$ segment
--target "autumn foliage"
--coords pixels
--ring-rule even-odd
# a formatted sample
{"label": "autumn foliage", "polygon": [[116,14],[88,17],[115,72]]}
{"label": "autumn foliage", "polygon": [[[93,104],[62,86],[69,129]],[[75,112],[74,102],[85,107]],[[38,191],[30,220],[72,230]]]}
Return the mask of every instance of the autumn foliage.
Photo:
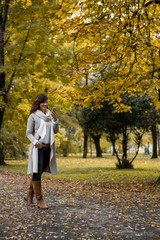
{"label": "autumn foliage", "polygon": [[[61,2],[60,8],[56,15],[61,19],[57,24],[59,30],[65,37],[65,41],[71,43],[74,59],[71,65],[67,69],[67,76],[70,80],[73,88],[74,83],[76,88],[68,93],[68,97],[73,99],[73,101],[81,103],[84,106],[93,106],[100,107],[103,101],[108,100],[114,104],[118,111],[128,110],[127,106],[124,106],[121,101],[121,94],[126,93],[132,95],[133,91],[149,92],[158,109],[160,105],[158,101],[158,89],[160,88],[159,73],[159,62],[160,55],[159,51],[160,45],[158,38],[159,28],[159,22],[160,18],[159,13],[160,8],[159,1],[114,1],[110,0],[104,1],[94,0],[66,1]],[[85,86],[84,82],[87,76],[89,86]],[[60,95],[64,93],[59,91]]]}

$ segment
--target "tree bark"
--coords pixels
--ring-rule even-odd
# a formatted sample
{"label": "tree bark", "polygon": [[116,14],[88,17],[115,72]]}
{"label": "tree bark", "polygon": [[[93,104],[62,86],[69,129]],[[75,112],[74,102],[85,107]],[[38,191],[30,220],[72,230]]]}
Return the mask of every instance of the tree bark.
{"label": "tree bark", "polygon": [[160,132],[158,130],[158,139],[157,137],[158,143],[158,156],[160,156]]}
{"label": "tree bark", "polygon": [[115,148],[113,146],[112,156],[115,156],[116,155]]}
{"label": "tree bark", "polygon": [[4,151],[3,144],[0,138],[0,165],[6,165],[4,159]]}
{"label": "tree bark", "polygon": [[128,127],[124,126],[123,133],[122,148],[123,152],[122,157],[122,166],[125,167],[128,160],[127,159],[127,147],[128,139],[127,132],[127,128]]}
{"label": "tree bark", "polygon": [[88,146],[88,134],[86,130],[84,130],[84,140],[83,153],[83,158],[87,158]]}
{"label": "tree bark", "polygon": [[95,144],[96,150],[96,156],[98,157],[102,157],[102,151],[100,145],[100,141],[101,135],[96,135],[98,136],[91,135],[91,136],[93,139]]}
{"label": "tree bark", "polygon": [[[6,26],[6,24],[8,12],[10,0],[5,0],[4,4],[4,8],[2,7],[2,3],[0,0],[0,68],[3,68],[4,66],[4,47],[5,45],[4,38]],[[5,82],[5,72],[1,71],[3,72],[0,72],[0,97],[2,97],[4,105],[0,108],[0,133],[1,135],[1,131],[4,114],[7,102],[7,96]],[[0,134],[0,165],[4,165],[5,164],[4,159],[4,153],[2,140]],[[3,8],[3,13],[2,11]]]}
{"label": "tree bark", "polygon": [[90,155],[92,158],[92,142],[90,138]]}
{"label": "tree bark", "polygon": [[157,128],[155,123],[151,128],[152,135],[153,147],[152,158],[158,158],[157,149]]}
{"label": "tree bark", "polygon": [[3,72],[1,73],[0,74],[0,96],[1,96],[3,100],[3,104],[5,104],[1,107],[3,108],[0,108],[0,128],[1,130],[4,115],[5,109],[7,102],[7,97],[5,89],[5,73]]}
{"label": "tree bark", "polygon": [[118,165],[120,166],[121,164],[121,160],[118,155],[118,152],[116,150],[116,145],[115,147],[116,142],[115,139],[111,139],[112,144],[113,148],[113,152],[114,151],[118,161]]}

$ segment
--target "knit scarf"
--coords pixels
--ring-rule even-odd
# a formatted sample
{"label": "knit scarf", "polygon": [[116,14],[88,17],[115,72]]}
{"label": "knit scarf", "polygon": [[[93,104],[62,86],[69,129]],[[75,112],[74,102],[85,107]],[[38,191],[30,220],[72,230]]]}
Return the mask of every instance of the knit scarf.
{"label": "knit scarf", "polygon": [[52,119],[50,110],[48,109],[47,108],[45,115],[41,110],[37,110],[35,113],[36,115],[45,121],[50,121]]}
{"label": "knit scarf", "polygon": [[45,115],[41,110],[37,110],[35,113],[35,115],[37,115],[41,120],[40,126],[37,132],[42,139],[43,139],[46,134],[46,123],[44,123],[52,120],[51,113],[47,108],[46,113]]}

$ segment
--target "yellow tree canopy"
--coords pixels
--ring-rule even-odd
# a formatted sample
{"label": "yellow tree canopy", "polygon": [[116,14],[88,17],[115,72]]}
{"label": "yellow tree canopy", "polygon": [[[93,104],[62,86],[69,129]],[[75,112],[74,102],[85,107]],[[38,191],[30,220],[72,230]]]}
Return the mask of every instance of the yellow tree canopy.
{"label": "yellow tree canopy", "polygon": [[[50,34],[51,29],[49,24],[52,18],[48,19],[48,14],[52,8],[52,14],[55,14],[59,5],[56,5],[56,1],[37,0],[33,2],[29,0],[14,0],[12,1],[8,0],[0,2],[0,17],[3,19],[0,22],[0,98],[0,122],[2,122],[4,110],[11,108],[15,113],[14,106],[16,106],[16,110],[21,109],[27,116],[29,113],[29,108],[33,99],[37,93],[42,92],[49,93],[49,89],[57,86],[60,81],[65,83],[66,79],[62,73],[63,71],[62,66],[68,65],[71,55],[67,48],[64,49],[63,42],[60,35],[57,38],[57,33],[53,34]],[[51,107],[56,103],[51,95]]]}
{"label": "yellow tree canopy", "polygon": [[0,17],[2,21],[0,21],[0,101],[0,132],[2,127],[8,131],[13,130],[17,132],[17,136],[21,136],[25,138],[26,120],[29,114],[32,102],[34,98],[37,94],[42,92],[48,95],[50,109],[56,105],[58,114],[64,111],[71,103],[65,102],[63,105],[63,99],[55,99],[50,89],[56,88],[61,81],[65,84],[66,78],[63,73],[63,68],[67,68],[69,62],[71,57],[71,52],[64,48],[62,38],[59,33],[58,37],[56,32],[51,34],[50,22],[52,17],[48,18],[51,8],[53,16],[59,7],[54,0],[38,0],[34,1],[26,0],[15,0],[13,1],[8,0],[4,1],[0,1]]}
{"label": "yellow tree canopy", "polygon": [[58,94],[62,96],[67,95],[69,99],[82,104],[83,106],[92,105],[99,107],[104,100],[108,100],[114,102],[118,111],[128,109],[121,104],[121,94],[128,92],[131,96],[134,91],[143,92],[149,92],[158,108],[160,107],[160,103],[158,100],[158,89],[160,89],[160,44],[159,37],[160,15],[160,5],[159,1],[132,0],[93,0],[71,1],[65,0],[59,2],[59,9],[56,14],[56,19],[60,19],[57,23],[56,27],[58,27],[60,33],[63,33],[66,41],[73,44],[73,48],[74,62],[67,67],[66,75],[70,82],[72,87],[64,92],[61,86],[58,90]]}

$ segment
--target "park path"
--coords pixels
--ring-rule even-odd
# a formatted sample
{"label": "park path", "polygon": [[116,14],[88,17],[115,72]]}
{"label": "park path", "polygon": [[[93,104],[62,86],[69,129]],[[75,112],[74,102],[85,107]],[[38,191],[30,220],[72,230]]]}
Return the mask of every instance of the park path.
{"label": "park path", "polygon": [[160,239],[160,202],[159,185],[145,186],[122,186],[106,184],[103,186],[74,183],[43,179],[43,190],[46,204],[49,206],[49,210],[41,210],[37,208],[28,207],[26,203],[23,199],[29,180],[28,176],[23,176],[7,173],[0,172],[0,239],[31,239],[35,240],[44,239],[60,239],[73,240],[77,239],[84,240],[88,239],[92,240],[97,239],[126,239],[151,240]]}

